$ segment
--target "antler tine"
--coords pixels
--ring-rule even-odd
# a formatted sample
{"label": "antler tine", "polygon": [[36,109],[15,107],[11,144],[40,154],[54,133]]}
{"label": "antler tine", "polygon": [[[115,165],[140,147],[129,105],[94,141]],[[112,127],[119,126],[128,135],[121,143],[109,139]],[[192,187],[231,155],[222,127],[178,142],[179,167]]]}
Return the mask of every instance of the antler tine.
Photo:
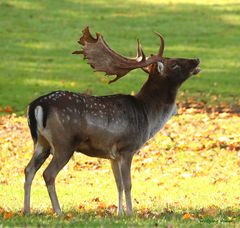
{"label": "antler tine", "polygon": [[163,56],[164,48],[164,39],[162,35],[157,32],[155,32],[156,35],[160,37],[160,46],[158,54],[159,56]]}
{"label": "antler tine", "polygon": [[86,42],[93,43],[94,43],[98,40],[92,36],[89,30],[89,26],[86,27],[86,28],[82,30],[82,34],[83,34],[81,38],[80,36],[80,40],[78,42],[79,44],[84,45],[85,45]]}
{"label": "antler tine", "polygon": [[[89,30],[89,26],[88,26],[82,30],[82,35],[83,33],[82,38],[81,36],[78,42],[80,44],[84,46],[87,43],[85,42],[94,43],[98,40],[92,36]],[[81,51],[75,51],[71,53],[73,54],[84,54],[83,50],[79,50]],[[97,33],[96,34],[98,39],[99,34]]]}
{"label": "antler tine", "polygon": [[139,61],[143,61],[147,59],[146,58],[140,43],[139,39],[137,39],[137,55],[136,59]]}

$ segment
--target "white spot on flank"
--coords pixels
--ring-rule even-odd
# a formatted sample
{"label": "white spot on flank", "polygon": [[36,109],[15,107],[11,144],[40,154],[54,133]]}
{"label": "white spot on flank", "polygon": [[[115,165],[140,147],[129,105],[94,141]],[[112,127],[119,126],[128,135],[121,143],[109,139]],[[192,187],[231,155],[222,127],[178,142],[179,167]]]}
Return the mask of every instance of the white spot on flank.
{"label": "white spot on flank", "polygon": [[69,121],[70,120],[70,116],[68,114],[67,116],[67,120]]}

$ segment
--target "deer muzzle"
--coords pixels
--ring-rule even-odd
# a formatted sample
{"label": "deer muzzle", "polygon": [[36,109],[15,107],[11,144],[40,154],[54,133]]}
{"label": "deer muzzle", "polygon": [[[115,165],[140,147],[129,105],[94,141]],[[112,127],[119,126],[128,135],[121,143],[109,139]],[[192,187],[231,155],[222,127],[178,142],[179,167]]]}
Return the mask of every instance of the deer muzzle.
{"label": "deer muzzle", "polygon": [[198,58],[197,59],[193,59],[192,61],[193,69],[190,73],[191,75],[195,75],[199,73],[201,70],[200,66],[199,68],[200,60]]}

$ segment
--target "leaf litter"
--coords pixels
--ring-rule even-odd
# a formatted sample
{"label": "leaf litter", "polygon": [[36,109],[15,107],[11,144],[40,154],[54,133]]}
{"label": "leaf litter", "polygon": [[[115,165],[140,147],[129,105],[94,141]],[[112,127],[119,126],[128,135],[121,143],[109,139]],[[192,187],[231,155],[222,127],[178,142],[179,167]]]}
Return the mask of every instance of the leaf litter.
{"label": "leaf litter", "polygon": [[[192,183],[200,177],[200,183],[206,181],[209,186],[221,186],[218,188],[226,188],[228,184],[239,178],[240,172],[240,115],[232,113],[219,113],[217,112],[209,113],[192,108],[190,109],[181,109],[178,115],[168,122],[162,131],[160,132],[141,149],[140,153],[135,156],[132,167],[132,176],[140,183],[145,183],[150,189],[152,185],[159,191],[167,192],[172,189],[176,189],[180,192],[182,187],[187,188],[183,183]],[[24,178],[24,168],[30,159],[32,152],[32,142],[25,117],[14,115],[0,116],[0,185],[10,185],[20,178]],[[159,214],[156,210],[158,202],[162,202],[161,206],[163,209],[160,214],[164,213],[181,208],[182,220],[190,220],[209,217],[214,217],[218,215],[222,209],[230,208],[230,221],[235,215],[234,210],[239,207],[239,195],[235,194],[228,199],[226,193],[219,190],[218,200],[220,197],[224,203],[216,205],[199,201],[199,205],[195,203],[190,203],[191,198],[191,193],[195,198],[197,189],[189,190],[187,194],[180,194],[172,198],[168,195],[157,195],[150,197],[151,193],[144,192],[144,185],[142,191],[138,189],[142,194],[134,193],[138,196],[134,200],[139,217],[157,217]],[[62,184],[68,184],[70,179],[76,178],[76,173],[80,173],[84,170],[88,170],[88,172],[102,172],[112,176],[107,160],[82,158],[80,160],[78,156],[74,156],[69,165],[66,166],[62,175],[58,182]],[[96,210],[98,216],[115,215],[117,210],[117,205],[102,201],[98,196],[78,203],[76,210],[81,211]],[[11,219],[17,213],[8,208],[5,208],[0,205],[0,216],[4,219]],[[89,179],[82,184],[85,185],[93,185],[99,181]],[[70,212],[65,215],[64,219],[72,220],[75,215]],[[192,213],[192,208],[193,204],[198,211],[197,214]],[[148,199],[143,206],[141,197]],[[46,213],[51,215],[53,210],[47,209]],[[188,208],[189,203],[192,206]],[[158,174],[154,175],[157,170]]]}

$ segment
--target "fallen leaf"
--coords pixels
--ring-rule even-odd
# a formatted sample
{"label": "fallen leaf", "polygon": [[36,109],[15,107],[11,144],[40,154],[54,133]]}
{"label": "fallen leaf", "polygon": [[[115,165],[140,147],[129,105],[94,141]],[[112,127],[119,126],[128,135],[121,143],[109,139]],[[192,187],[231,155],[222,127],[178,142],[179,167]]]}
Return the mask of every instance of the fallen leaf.
{"label": "fallen leaf", "polygon": [[80,210],[84,210],[85,208],[86,207],[82,204],[79,204],[78,209]]}
{"label": "fallen leaf", "polygon": [[74,219],[73,218],[73,214],[72,213],[68,213],[64,215],[64,219],[69,221],[70,220]]}
{"label": "fallen leaf", "polygon": [[54,213],[53,209],[49,207],[48,209],[47,207],[47,214],[49,215],[53,215]]}
{"label": "fallen leaf", "polygon": [[100,202],[100,201],[99,197],[95,197],[97,198],[94,198],[90,201],[95,202]]}
{"label": "fallen leaf", "polygon": [[6,106],[5,111],[5,112],[10,113],[12,113],[13,110],[12,110],[11,106]]}
{"label": "fallen leaf", "polygon": [[204,217],[215,217],[218,213],[218,208],[215,206],[213,205],[206,208],[203,208],[201,211],[201,215]]}
{"label": "fallen leaf", "polygon": [[4,220],[12,218],[14,215],[14,213],[12,212],[4,212],[3,214],[3,218],[6,219]]}
{"label": "fallen leaf", "polygon": [[0,214],[3,214],[5,211],[1,206],[0,209]]}
{"label": "fallen leaf", "polygon": [[189,213],[186,213],[181,217],[186,220],[193,219],[194,219],[194,215]]}
{"label": "fallen leaf", "polygon": [[106,208],[106,204],[103,202],[101,202],[99,203],[97,208],[100,209],[105,209]]}

